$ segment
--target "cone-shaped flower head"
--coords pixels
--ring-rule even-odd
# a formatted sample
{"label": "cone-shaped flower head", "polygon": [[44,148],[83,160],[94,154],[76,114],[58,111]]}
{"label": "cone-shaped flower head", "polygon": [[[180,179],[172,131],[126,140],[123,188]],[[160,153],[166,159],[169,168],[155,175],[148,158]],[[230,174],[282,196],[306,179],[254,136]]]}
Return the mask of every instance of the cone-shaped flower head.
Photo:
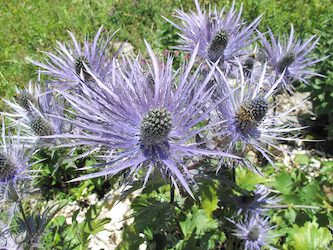
{"label": "cone-shaped flower head", "polygon": [[238,197],[236,198],[236,202],[239,208],[238,213],[239,214],[242,212],[257,213],[261,214],[265,213],[269,208],[266,206],[273,206],[278,204],[281,200],[281,199],[271,195],[271,190],[265,186],[261,184],[259,184],[253,192],[248,192],[244,193]]}
{"label": "cone-shaped flower head", "polygon": [[281,150],[276,143],[277,140],[296,140],[293,136],[287,133],[303,129],[298,127],[293,127],[280,119],[285,117],[297,107],[293,107],[289,110],[279,113],[273,112],[275,104],[272,97],[281,83],[283,75],[272,83],[268,83],[272,78],[266,78],[266,65],[264,65],[259,81],[257,78],[245,78],[245,73],[239,62],[239,67],[237,73],[234,78],[229,78],[220,70],[217,71],[216,78],[218,83],[217,94],[225,98],[217,108],[217,114],[212,115],[213,120],[218,119],[225,120],[225,125],[221,127],[221,131],[218,133],[225,148],[230,152],[244,152],[247,147],[260,152],[272,165],[274,165],[269,156],[267,145]]}
{"label": "cone-shaped flower head", "polygon": [[289,91],[293,89],[291,83],[294,81],[301,81],[308,84],[308,79],[312,76],[323,76],[310,69],[313,65],[325,59],[325,58],[315,60],[311,54],[319,40],[315,35],[303,42],[294,36],[294,29],[292,25],[289,38],[284,37],[280,39],[276,38],[270,28],[268,33],[269,39],[268,39],[262,34],[260,34],[262,46],[261,52],[263,57],[273,69],[276,74],[280,76],[284,71],[283,84],[281,87],[283,87]]}
{"label": "cone-shaped flower head", "polygon": [[102,26],[96,34],[92,42],[87,37],[82,45],[80,43],[70,31],[69,34],[72,40],[70,43],[63,43],[57,42],[58,46],[55,53],[45,52],[49,59],[45,62],[41,62],[31,61],[33,63],[41,68],[41,73],[51,76],[53,79],[54,86],[58,88],[67,88],[76,86],[80,79],[82,79],[88,82],[92,80],[91,76],[87,72],[84,66],[84,64],[92,70],[99,78],[104,79],[109,72],[111,61],[108,56],[110,52],[110,43],[115,33],[105,39],[100,38],[103,30]]}
{"label": "cone-shaped flower head", "polygon": [[244,241],[244,250],[260,250],[263,246],[269,247],[274,236],[270,231],[275,228],[269,225],[269,218],[262,218],[257,214],[253,214],[246,217],[244,221],[235,222],[232,220],[228,220],[233,223],[236,227],[234,234],[236,236],[240,239]]}
{"label": "cone-shaped flower head", "polygon": [[186,13],[181,10],[176,10],[176,18],[181,19],[181,24],[176,24],[170,21],[174,26],[180,30],[181,41],[181,45],[177,47],[178,49],[193,52],[197,44],[199,44],[199,49],[198,54],[201,58],[208,59],[215,62],[219,59],[223,62],[232,60],[236,57],[247,54],[246,48],[253,42],[253,33],[260,21],[260,17],[256,18],[253,22],[248,25],[241,19],[242,8],[237,12],[233,3],[231,9],[227,12],[224,7],[221,11],[218,11],[215,6],[214,10],[209,9],[207,13],[206,9],[202,10],[197,0],[195,2],[197,13],[190,10],[190,13]]}
{"label": "cone-shaped flower head", "polygon": [[7,194],[9,193],[18,182],[25,179],[29,179],[31,175],[29,169],[32,164],[29,163],[34,150],[32,147],[26,144],[21,144],[20,135],[15,136],[11,134],[6,135],[5,127],[5,123],[3,119],[2,126],[2,136],[0,146],[0,189],[4,189],[8,191],[5,192],[5,199]]}
{"label": "cone-shaped flower head", "polygon": [[92,86],[82,82],[82,92],[74,95],[65,92],[61,92],[71,105],[80,119],[71,121],[74,125],[83,129],[83,134],[78,137],[74,136],[70,137],[79,144],[86,144],[97,148],[101,145],[114,151],[112,159],[101,166],[112,165],[98,172],[76,179],[80,180],[95,177],[115,174],[124,169],[130,169],[130,174],[136,174],[140,168],[148,168],[145,180],[146,183],[151,172],[156,169],[169,176],[175,184],[179,183],[191,194],[187,179],[191,179],[191,175],[186,166],[184,158],[199,154],[210,155],[229,156],[228,154],[206,150],[198,147],[194,139],[196,134],[206,130],[215,124],[196,126],[201,123],[206,121],[211,108],[206,106],[213,92],[212,88],[206,88],[216,65],[212,66],[211,72],[203,79],[200,75],[201,67],[193,69],[197,48],[187,65],[182,65],[178,71],[174,72],[172,68],[172,58],[168,58],[166,63],[160,62],[147,44],[150,60],[146,65],[141,65],[141,59],[125,59],[121,66],[115,65],[108,81],[103,82],[93,75],[97,85]]}
{"label": "cone-shaped flower head", "polygon": [[[33,110],[32,106],[38,107],[38,101],[36,98],[36,93],[30,93],[33,91],[31,90],[24,89],[20,91],[18,89],[16,94],[14,97],[15,100],[18,105],[27,112],[31,111]],[[28,85],[31,86],[31,84]]]}
{"label": "cone-shaped flower head", "polygon": [[22,90],[17,89],[17,92],[14,98],[15,102],[5,100],[6,104],[14,111],[10,113],[2,113],[13,121],[14,125],[20,124],[26,134],[33,134],[30,139],[34,140],[38,137],[47,136],[68,132],[69,128],[68,123],[58,117],[63,116],[64,103],[63,99],[56,96],[48,86],[43,86],[40,82],[40,78],[37,85],[30,81],[28,87]]}

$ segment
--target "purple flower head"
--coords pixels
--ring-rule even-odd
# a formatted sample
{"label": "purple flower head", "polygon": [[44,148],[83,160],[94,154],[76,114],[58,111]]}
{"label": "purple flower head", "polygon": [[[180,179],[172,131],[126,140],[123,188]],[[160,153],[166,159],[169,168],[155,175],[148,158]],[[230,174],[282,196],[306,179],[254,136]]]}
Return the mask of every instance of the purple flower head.
{"label": "purple flower head", "polygon": [[267,145],[279,150],[283,150],[276,145],[276,140],[280,140],[284,141],[295,140],[293,136],[288,135],[288,133],[303,129],[301,128],[293,127],[287,122],[280,119],[287,117],[296,107],[281,113],[273,113],[276,103],[273,102],[272,97],[282,80],[283,75],[272,83],[267,83],[273,79],[265,77],[266,73],[266,65],[264,65],[259,81],[257,78],[245,78],[243,69],[239,62],[238,74],[235,74],[234,78],[229,78],[218,68],[215,76],[218,82],[217,89],[218,96],[224,96],[225,98],[217,108],[217,112],[212,114],[212,120],[224,120],[225,123],[217,134],[223,144],[221,145],[229,152],[244,154],[245,150],[249,148],[258,151],[274,166],[274,162],[270,159]]}
{"label": "purple flower head", "polygon": [[221,11],[218,11],[215,6],[214,10],[209,9],[207,14],[206,9],[202,10],[197,0],[195,0],[197,11],[196,13],[192,11],[188,14],[180,10],[176,10],[177,16],[182,22],[182,24],[178,25],[168,20],[172,24],[178,29],[180,30],[181,42],[182,45],[178,46],[177,49],[188,51],[192,53],[197,44],[199,44],[199,49],[198,54],[201,58],[208,59],[215,62],[219,59],[223,62],[227,62],[232,60],[236,57],[248,54],[245,50],[253,41],[252,36],[260,21],[261,16],[257,18],[250,24],[248,25],[241,19],[242,5],[238,13],[235,9],[234,2],[233,3],[231,9],[227,12],[224,7]]}
{"label": "purple flower head", "polygon": [[[12,120],[14,125],[20,124],[25,130],[25,134],[33,134],[33,136],[23,137],[22,138],[35,140],[41,137],[68,132],[70,128],[68,123],[58,117],[63,116],[64,104],[64,100],[61,98],[56,96],[48,86],[42,86],[38,78],[38,84],[34,84],[30,80],[28,88],[21,90],[17,89],[13,102],[11,101],[5,100],[6,104],[14,111],[11,113],[2,113]],[[52,140],[46,139],[41,139],[40,142],[49,142]]]}
{"label": "purple flower head", "polygon": [[249,193],[245,193],[241,195],[236,198],[236,202],[239,208],[238,213],[239,214],[244,211],[254,213],[256,213],[263,214],[270,208],[266,206],[275,205],[276,205],[282,200],[274,196],[271,196],[271,190],[269,189],[265,186],[260,184],[261,185],[257,185],[255,190],[254,191]]}
{"label": "purple flower head", "polygon": [[0,189],[6,188],[4,189],[10,192],[9,186],[12,187],[16,185],[19,181],[30,178],[30,172],[29,168],[34,164],[28,164],[34,151],[33,148],[26,144],[21,144],[21,138],[20,140],[19,130],[17,136],[14,136],[10,134],[6,135],[4,118],[3,120],[2,125],[2,140],[0,144]]}
{"label": "purple flower head", "polygon": [[[166,63],[159,62],[148,44],[146,44],[151,60],[143,67],[140,59],[129,60],[124,57],[125,62],[114,66],[109,80],[105,82],[101,81],[92,74],[96,82],[95,86],[90,86],[82,82],[82,93],[72,94],[61,92],[71,105],[79,119],[70,121],[76,126],[80,127],[83,131],[82,135],[70,137],[78,144],[86,144],[95,147],[103,146],[114,152],[111,159],[100,166],[111,166],[94,173],[75,179],[79,180],[108,175],[114,175],[123,170],[130,169],[130,174],[136,174],[140,168],[148,168],[145,179],[145,185],[151,172],[156,169],[170,176],[175,185],[177,179],[188,193],[192,194],[186,179],[192,178],[184,159],[198,154],[209,155],[230,156],[229,154],[201,149],[194,140],[196,134],[208,129],[211,125],[196,126],[201,122],[205,122],[212,108],[205,107],[214,90],[206,88],[216,65],[211,68],[211,72],[203,79],[200,74],[201,67],[193,69],[197,48],[195,50],[188,64],[181,67],[175,73],[172,68],[173,59],[169,56]],[[148,69],[147,73],[144,69]]]}
{"label": "purple flower head", "polygon": [[244,241],[244,250],[260,250],[263,246],[267,247],[272,248],[269,244],[270,244],[274,236],[270,231],[275,227],[270,226],[268,217],[264,219],[257,214],[253,214],[246,217],[244,221],[235,222],[229,219],[228,220],[233,223],[236,227],[234,234],[236,236]]}
{"label": "purple flower head", "polygon": [[48,75],[52,77],[54,86],[58,88],[67,88],[76,86],[81,79],[88,82],[92,80],[92,78],[87,72],[84,66],[84,64],[96,74],[100,79],[104,79],[110,71],[111,60],[108,58],[109,50],[109,45],[111,40],[117,31],[113,33],[110,37],[103,39],[100,38],[104,27],[100,27],[92,42],[86,38],[82,46],[71,32],[68,32],[72,40],[70,43],[63,43],[57,42],[58,47],[55,49],[56,53],[44,52],[49,57],[45,63],[41,62],[31,61],[33,63],[41,68],[41,73]]}
{"label": "purple flower head", "polygon": [[261,51],[262,55],[267,61],[269,66],[271,66],[274,72],[279,76],[284,73],[283,82],[283,87],[289,91],[293,89],[291,83],[295,81],[301,81],[308,84],[308,78],[312,76],[323,76],[311,70],[311,67],[317,63],[325,59],[326,58],[314,59],[311,55],[312,52],[319,40],[315,35],[312,36],[307,40],[303,42],[300,40],[294,37],[294,29],[292,25],[289,38],[284,37],[280,39],[275,38],[270,28],[268,33],[270,42],[264,35],[260,34],[261,42],[263,47]]}

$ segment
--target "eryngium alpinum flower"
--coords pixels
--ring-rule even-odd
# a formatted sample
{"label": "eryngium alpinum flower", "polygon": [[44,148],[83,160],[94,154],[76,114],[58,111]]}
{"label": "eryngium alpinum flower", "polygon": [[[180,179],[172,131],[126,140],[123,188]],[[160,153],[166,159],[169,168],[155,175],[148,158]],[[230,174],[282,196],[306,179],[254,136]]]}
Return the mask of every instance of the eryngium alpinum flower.
{"label": "eryngium alpinum flower", "polygon": [[311,54],[319,40],[319,38],[315,39],[316,36],[314,35],[304,42],[294,37],[294,29],[292,25],[289,38],[284,37],[280,39],[275,38],[271,30],[269,28],[269,42],[264,35],[260,34],[261,42],[263,47],[261,50],[265,59],[277,75],[281,75],[284,71],[283,83],[282,87],[288,90],[292,90],[293,88],[291,84],[294,81],[301,81],[308,84],[308,79],[312,76],[323,76],[310,69],[313,65],[325,59],[325,58],[315,60]]}
{"label": "eryngium alpinum flower", "polygon": [[41,73],[51,76],[54,80],[53,82],[56,87],[64,88],[76,86],[78,82],[82,79],[87,82],[92,81],[92,77],[87,72],[84,66],[84,64],[96,74],[100,79],[104,79],[109,72],[110,74],[110,69],[111,59],[109,59],[110,45],[111,40],[117,31],[105,39],[100,38],[104,27],[100,27],[92,42],[86,36],[86,38],[82,46],[80,44],[71,32],[68,32],[72,40],[71,43],[63,43],[57,42],[58,47],[56,49],[56,53],[44,52],[48,57],[47,62],[41,62],[31,61],[33,63],[41,68]]}
{"label": "eryngium alpinum flower", "polygon": [[[113,175],[125,169],[130,169],[129,175],[134,174],[144,167],[148,168],[145,179],[145,184],[150,174],[155,168],[164,174],[170,176],[175,186],[177,179],[188,193],[192,194],[186,179],[191,179],[191,175],[185,164],[184,157],[190,157],[196,155],[209,155],[230,156],[222,152],[215,152],[199,148],[194,141],[195,135],[206,130],[208,125],[196,126],[201,122],[205,121],[210,110],[206,110],[206,105],[211,96],[213,90],[206,87],[213,73],[215,65],[204,79],[200,76],[200,68],[192,69],[195,59],[197,47],[187,66],[183,65],[176,73],[172,69],[172,58],[168,58],[166,63],[160,63],[147,43],[147,47],[151,62],[141,66],[141,59],[131,60],[124,59],[123,68],[115,65],[109,81],[103,82],[94,76],[96,83],[93,88],[82,81],[83,90],[80,94],[72,95],[62,91],[63,95],[72,106],[79,120],[70,121],[83,130],[82,135],[70,137],[80,144],[86,144],[97,148],[101,145],[114,151],[112,159],[102,166],[112,165],[96,173],[90,174],[74,180],[81,180],[100,176]],[[148,73],[142,69],[149,69]],[[194,73],[190,74],[193,69]]]}
{"label": "eryngium alpinum flower", "polygon": [[236,199],[236,203],[239,209],[238,214],[242,212],[253,213],[263,214],[269,210],[269,206],[276,206],[282,199],[276,197],[271,195],[272,190],[271,190],[264,185],[260,184],[257,184],[255,190],[251,192],[247,191],[243,193],[239,196]]}
{"label": "eryngium alpinum flower", "polygon": [[208,59],[215,62],[220,58],[220,62],[233,60],[236,57],[241,56],[248,53],[244,50],[253,42],[253,34],[260,21],[260,17],[256,18],[253,22],[248,25],[241,19],[242,5],[238,13],[235,9],[234,1],[230,10],[226,12],[224,7],[221,11],[218,11],[215,6],[214,10],[209,9],[208,13],[200,8],[200,6],[197,0],[195,0],[197,10],[197,14],[191,10],[189,14],[181,10],[176,10],[176,15],[175,17],[180,19],[182,23],[179,25],[167,20],[178,29],[180,30],[181,44],[177,49],[193,52],[194,48],[199,44],[199,49],[198,54],[201,58]]}
{"label": "eryngium alpinum flower", "polygon": [[10,134],[6,135],[5,128],[5,123],[3,118],[2,127],[2,140],[0,144],[0,189],[5,188],[5,199],[8,192],[9,184],[11,188],[15,187],[16,183],[22,180],[30,178],[29,168],[35,163],[29,164],[30,159],[34,151],[33,148],[28,145],[21,144],[21,141],[19,133],[21,131],[18,131],[18,135],[16,136]]}
{"label": "eryngium alpinum flower", "polygon": [[257,83],[257,78],[245,78],[243,68],[239,62],[239,69],[235,73],[235,78],[228,78],[218,67],[215,75],[217,82],[217,95],[226,97],[217,108],[217,112],[212,114],[213,121],[220,120],[224,120],[225,124],[220,129],[216,137],[219,145],[230,153],[245,155],[245,151],[249,149],[260,152],[274,167],[274,164],[270,157],[270,153],[267,148],[269,146],[279,150],[283,151],[276,142],[278,140],[284,141],[297,140],[296,135],[289,134],[303,128],[301,127],[293,126],[280,118],[286,118],[297,106],[280,113],[273,112],[275,104],[272,97],[282,80],[283,75],[272,83],[267,83],[273,78],[266,78],[266,65],[263,66],[262,72],[260,78]]}
{"label": "eryngium alpinum flower", "polygon": [[23,131],[27,134],[34,134],[29,138],[34,140],[38,137],[64,133],[64,132],[68,132],[69,128],[68,124],[64,120],[59,118],[63,115],[64,103],[63,99],[56,96],[48,86],[42,86],[42,85],[38,76],[38,83],[34,84],[30,80],[28,88],[21,90],[17,89],[17,92],[14,97],[14,101],[4,100],[8,106],[12,109],[12,113],[2,113],[12,120],[13,124],[15,125],[19,124],[23,129],[30,130],[28,131]]}
{"label": "eryngium alpinum flower", "polygon": [[259,250],[263,248],[261,247],[266,247],[271,248],[270,245],[274,236],[271,231],[274,227],[269,225],[269,219],[268,217],[264,219],[257,214],[251,214],[250,216],[246,216],[245,220],[237,222],[237,223],[232,220],[228,219],[231,222],[237,227],[234,231],[234,235],[240,239],[244,241],[244,250]]}

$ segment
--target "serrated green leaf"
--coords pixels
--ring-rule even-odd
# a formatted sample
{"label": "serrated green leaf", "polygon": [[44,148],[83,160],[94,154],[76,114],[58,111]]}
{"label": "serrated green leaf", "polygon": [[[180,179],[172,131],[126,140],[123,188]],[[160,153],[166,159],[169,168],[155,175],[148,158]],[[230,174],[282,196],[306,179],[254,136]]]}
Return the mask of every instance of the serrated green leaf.
{"label": "serrated green leaf", "polygon": [[297,165],[308,165],[310,161],[309,157],[306,155],[302,154],[298,154],[295,156],[295,160],[294,160]]}
{"label": "serrated green leaf", "polygon": [[212,212],[217,209],[218,205],[218,201],[217,190],[218,183],[210,180],[206,181],[204,181],[200,187],[201,206],[204,210],[206,212],[207,216],[212,217]]}
{"label": "serrated green leaf", "polygon": [[212,219],[207,216],[205,211],[201,209],[194,208],[192,212],[192,213],[187,214],[186,219],[186,220],[179,223],[182,231],[185,237],[186,238],[191,237],[191,236],[193,232],[198,236],[203,235],[207,232],[217,229],[218,225],[216,221]]}
{"label": "serrated green leaf", "polygon": [[286,194],[290,193],[293,183],[292,178],[289,173],[285,172],[282,172],[275,176],[273,183],[273,186],[279,191],[284,194]]}
{"label": "serrated green leaf", "polygon": [[315,222],[306,222],[303,227],[299,227],[295,224],[290,234],[290,243],[289,243],[291,248],[297,250],[324,250],[329,249],[329,245],[332,240],[332,236],[328,228],[320,227],[318,229],[318,224]]}
{"label": "serrated green leaf", "polygon": [[314,204],[314,203],[321,204],[322,202],[322,191],[318,183],[316,182],[312,182],[301,189],[300,194],[304,204],[309,204],[307,205]]}
{"label": "serrated green leaf", "polygon": [[267,182],[267,179],[262,176],[258,174],[253,172],[246,168],[242,168],[238,167],[237,169],[236,167],[236,182],[239,187],[243,189],[250,190],[248,191],[254,190],[256,185],[258,184]]}

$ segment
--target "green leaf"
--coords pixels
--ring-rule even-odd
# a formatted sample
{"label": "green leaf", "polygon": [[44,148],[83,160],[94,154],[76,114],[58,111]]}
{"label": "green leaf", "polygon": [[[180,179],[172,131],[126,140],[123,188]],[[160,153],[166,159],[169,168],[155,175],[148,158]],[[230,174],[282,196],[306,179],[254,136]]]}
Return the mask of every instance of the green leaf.
{"label": "green leaf", "polygon": [[236,167],[236,182],[239,187],[243,189],[245,189],[249,191],[254,190],[256,185],[258,184],[267,182],[267,179],[262,176],[261,176],[258,174],[253,172],[246,168],[242,168],[238,167],[237,169]]}
{"label": "green leaf", "polygon": [[292,178],[289,173],[285,172],[282,172],[275,176],[273,183],[273,186],[279,191],[284,194],[286,194],[290,193],[293,183]]}
{"label": "green leaf", "polygon": [[303,227],[299,227],[295,224],[290,236],[290,247],[296,250],[324,250],[329,249],[329,245],[332,240],[332,236],[328,228],[320,227],[318,229],[318,224],[315,222],[306,222]]}
{"label": "green leaf", "polygon": [[135,230],[135,226],[133,225],[128,225],[124,224],[124,227],[122,233],[122,240],[118,246],[117,245],[116,250],[137,250],[142,243],[144,243],[144,239],[139,236],[139,232]]}
{"label": "green leaf", "polygon": [[321,162],[321,165],[324,167],[333,167],[333,161],[325,161]]}
{"label": "green leaf", "polygon": [[302,154],[298,154],[295,156],[295,160],[294,160],[297,165],[308,165],[310,161],[309,157],[306,155]]}
{"label": "green leaf", "polygon": [[217,229],[218,225],[216,221],[212,219],[207,216],[205,211],[201,209],[193,208],[193,213],[188,213],[186,217],[186,220],[179,223],[182,231],[186,239],[187,238],[191,237],[191,236],[194,231],[196,235],[197,236],[201,236],[205,234],[207,232]]}
{"label": "green leaf", "polygon": [[302,199],[304,204],[310,205],[314,203],[318,203],[321,204],[322,202],[322,195],[323,197],[322,191],[318,183],[316,182],[312,182],[301,189],[300,195]]}
{"label": "green leaf", "polygon": [[218,205],[218,200],[217,191],[218,183],[210,180],[206,181],[204,181],[200,187],[201,195],[200,193],[201,201],[201,206],[204,210],[206,212],[207,216],[212,217],[212,212],[217,209]]}

